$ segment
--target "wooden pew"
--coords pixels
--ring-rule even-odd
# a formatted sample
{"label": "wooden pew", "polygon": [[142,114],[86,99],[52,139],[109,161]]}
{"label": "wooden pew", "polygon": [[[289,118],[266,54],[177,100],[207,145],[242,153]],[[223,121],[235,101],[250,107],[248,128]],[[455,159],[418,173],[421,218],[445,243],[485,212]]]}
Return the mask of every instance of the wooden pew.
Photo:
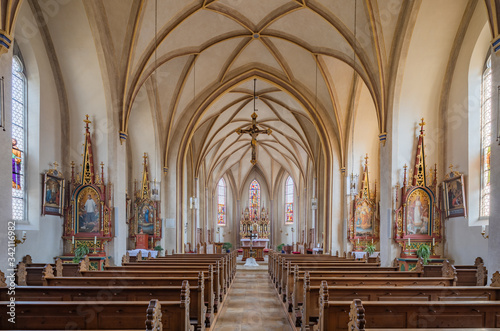
{"label": "wooden pew", "polygon": [[[456,265],[452,266],[456,269],[457,275],[457,286],[483,286],[487,284],[487,270],[484,266],[483,258],[477,257],[475,261],[474,265]],[[448,265],[450,264],[448,260],[444,260],[443,264],[437,265],[426,265],[424,268],[424,277],[432,277],[440,273],[443,265]]]}
{"label": "wooden pew", "polygon": [[[75,283],[75,279],[83,280],[84,282],[76,286],[79,289],[83,289],[94,287],[102,288],[103,283],[106,288],[138,287],[138,289],[144,289],[150,293],[149,295],[158,298],[155,293],[157,287],[164,285],[157,282],[156,286],[150,283],[142,285],[145,287],[137,286],[137,283],[130,284],[131,280],[141,280],[149,281],[156,278],[171,280],[172,285],[179,288],[183,286],[185,281],[190,282],[191,294],[190,301],[192,302],[191,307],[191,314],[195,319],[195,323],[197,330],[203,330],[206,323],[211,324],[214,317],[212,313],[209,313],[205,307],[205,297],[204,293],[206,280],[202,271],[198,272],[197,277],[156,277],[147,276],[141,277],[130,275],[127,277],[121,277],[117,274],[106,277],[54,277],[51,266],[47,265],[43,277],[45,288],[56,286],[59,288],[66,286],[68,282]],[[108,279],[114,279],[119,282],[121,281],[123,285],[112,284],[108,281],[98,282],[93,282],[96,280]],[[214,302],[208,302],[209,309],[214,309]],[[87,294],[84,290],[84,294],[79,293],[77,297],[84,295],[92,298],[92,296]],[[85,282],[85,280],[92,280],[92,284]],[[103,270],[99,272],[105,273]],[[196,283],[193,279],[197,279]]]}
{"label": "wooden pew", "polygon": [[351,302],[341,301],[322,301],[321,306],[320,321],[318,327],[319,331],[332,330],[363,330],[367,324],[371,328],[397,329],[414,328],[494,328],[500,326],[500,301],[494,301],[429,301],[423,302],[419,301],[401,302],[396,301],[374,302],[362,302],[358,299]]}
{"label": "wooden pew", "polygon": [[323,295],[331,301],[351,301],[355,299],[359,299],[363,301],[470,301],[491,301],[500,300],[500,287],[481,286],[465,287],[434,287],[374,287],[370,286],[366,287],[352,287],[328,286],[327,282],[323,281],[320,286],[311,286],[306,281],[304,288],[303,304],[301,309],[302,325],[302,330],[306,330],[316,324],[319,319],[319,306],[320,296]]}
{"label": "wooden pew", "polygon": [[[43,272],[45,269],[46,264],[37,263],[37,264],[30,263],[26,263],[22,261],[17,264],[16,270],[16,283],[21,286],[31,286],[42,285],[43,282],[42,279]],[[64,276],[63,264],[61,259],[57,259],[54,267],[53,268],[54,273],[61,277]],[[31,258],[28,254],[23,260],[27,261],[31,261]]]}
{"label": "wooden pew", "polygon": [[456,282],[456,277],[398,277],[352,277],[348,278],[344,277],[310,277],[309,272],[305,272],[304,277],[294,279],[294,284],[293,291],[291,295],[292,309],[292,319],[296,322],[296,326],[300,326],[302,318],[302,314],[299,308],[299,300],[304,300],[305,289],[309,286],[320,286],[325,280],[329,286],[348,286],[352,287],[375,286],[397,287],[418,286],[434,286],[438,287],[447,286],[455,286]]}
{"label": "wooden pew", "polygon": [[293,291],[294,278],[297,277],[302,278],[305,270],[310,272],[312,277],[422,277],[423,275],[422,263],[418,264],[419,268],[413,271],[398,271],[391,267],[386,268],[378,267],[367,267],[363,265],[347,267],[342,266],[338,267],[334,265],[326,267],[324,266],[311,266],[300,264],[292,264],[289,262],[286,269],[286,276],[284,272],[280,287],[285,289],[282,293],[283,302],[287,302],[290,295]]}
{"label": "wooden pew", "polygon": [[[131,302],[119,301],[95,301],[91,302],[81,301],[16,301],[15,306],[15,328],[27,330],[66,330],[70,329],[103,330],[144,330],[146,325],[146,330],[159,330],[157,324],[161,322],[163,330],[179,330],[186,331],[190,330],[189,319],[189,284],[186,290],[182,292],[180,301],[135,301]],[[13,325],[8,319],[1,317],[0,322],[0,329],[12,329]],[[0,302],[0,315],[7,316],[8,302]],[[145,312],[147,317],[145,322]]]}

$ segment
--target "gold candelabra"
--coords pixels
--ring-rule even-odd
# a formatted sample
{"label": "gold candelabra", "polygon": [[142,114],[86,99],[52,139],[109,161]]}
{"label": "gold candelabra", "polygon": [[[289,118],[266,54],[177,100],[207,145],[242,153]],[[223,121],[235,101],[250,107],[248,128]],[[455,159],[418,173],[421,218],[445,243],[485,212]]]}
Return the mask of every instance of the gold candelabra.
{"label": "gold candelabra", "polygon": [[14,234],[14,247],[18,247],[16,246],[22,244],[26,241],[27,238],[26,233],[26,231],[23,231],[22,234],[22,238],[20,239],[17,238],[17,235]]}

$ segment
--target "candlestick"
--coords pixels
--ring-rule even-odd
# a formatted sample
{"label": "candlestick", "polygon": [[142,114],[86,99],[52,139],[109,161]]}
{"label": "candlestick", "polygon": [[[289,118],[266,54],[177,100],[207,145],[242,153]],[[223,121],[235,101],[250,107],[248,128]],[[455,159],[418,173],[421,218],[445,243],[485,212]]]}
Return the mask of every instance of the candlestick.
{"label": "candlestick", "polygon": [[72,244],[76,243],[75,242],[75,239],[73,235],[72,237]]}

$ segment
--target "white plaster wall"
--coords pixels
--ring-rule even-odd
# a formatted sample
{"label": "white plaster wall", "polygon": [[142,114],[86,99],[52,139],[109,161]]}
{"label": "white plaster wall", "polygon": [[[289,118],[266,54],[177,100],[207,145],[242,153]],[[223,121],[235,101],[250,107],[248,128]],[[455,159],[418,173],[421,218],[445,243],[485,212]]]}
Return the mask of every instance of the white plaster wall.
{"label": "white plaster wall", "polygon": [[[472,18],[459,55],[450,90],[450,97],[446,115],[447,123],[446,150],[445,165],[453,164],[456,170],[465,175],[467,217],[451,218],[445,222],[446,237],[445,256],[453,260],[458,264],[472,264],[477,256],[482,256],[486,261],[488,249],[487,245],[488,241],[482,238],[480,225],[486,224],[486,220],[479,220],[480,168],[480,143],[479,139],[480,119],[480,90],[483,67],[490,45],[491,35],[486,16],[485,6],[479,4]],[[467,246],[463,246],[463,240],[467,237]]]}

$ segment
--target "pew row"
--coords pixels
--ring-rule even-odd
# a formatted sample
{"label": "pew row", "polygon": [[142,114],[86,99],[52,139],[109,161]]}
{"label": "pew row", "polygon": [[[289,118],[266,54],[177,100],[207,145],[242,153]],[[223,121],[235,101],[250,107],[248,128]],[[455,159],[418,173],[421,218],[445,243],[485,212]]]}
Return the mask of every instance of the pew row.
{"label": "pew row", "polygon": [[[179,330],[186,331],[190,330],[189,321],[189,297],[184,295],[190,291],[188,285],[180,301],[160,301],[156,300],[127,302],[123,301],[112,302],[108,301],[87,302],[83,301],[15,301],[16,311],[15,324],[9,322],[7,318],[0,319],[0,329],[10,329],[15,325],[15,329],[34,330],[64,330],[73,329],[96,330]],[[7,317],[8,303],[1,301],[0,306],[0,314]]]}
{"label": "pew row", "polygon": [[355,299],[359,299],[363,301],[496,301],[500,300],[500,287],[481,286],[467,287],[462,286],[450,287],[421,286],[417,287],[375,287],[371,286],[363,287],[351,287],[329,286],[326,281],[323,281],[320,286],[311,286],[306,283],[304,289],[303,303],[301,310],[301,330],[308,330],[318,323],[320,307],[319,304],[321,295],[331,301],[351,301]]}
{"label": "pew row", "polygon": [[[193,290],[188,302],[193,302],[191,306],[193,318],[191,322],[195,325],[197,330],[204,330],[206,325],[210,326],[213,322],[214,316],[205,306],[205,285],[211,286],[211,282],[207,284],[207,278],[205,278],[203,272],[199,272],[197,277],[136,277],[132,276],[128,277],[119,277],[115,276],[103,277],[54,277],[51,266],[47,265],[43,278],[44,284],[43,288],[47,289],[51,287],[63,288],[64,287],[75,287],[84,290],[76,294],[77,297],[86,296],[90,302],[93,297],[85,291],[88,288],[90,292],[92,287],[111,290],[120,288],[137,287],[137,291],[129,290],[129,292],[137,293],[138,291],[142,296],[147,292],[146,298],[152,297],[159,298],[155,291],[161,287],[175,287],[183,291],[187,283]],[[95,293],[102,302],[107,290],[103,290],[103,292]],[[207,307],[213,309],[214,302],[208,302]],[[27,287],[24,291],[29,291],[31,287]],[[114,297],[120,292],[115,291]],[[72,288],[70,292],[75,291]],[[113,300],[112,296],[109,300]],[[139,292],[142,290],[146,292]]]}
{"label": "pew row", "polygon": [[321,316],[318,330],[365,330],[366,324],[372,328],[395,329],[416,328],[420,329],[439,328],[492,328],[500,328],[500,301],[433,301],[421,302],[417,301],[409,302],[386,301],[382,302],[363,302],[356,298],[352,302],[334,301],[323,302]]}

